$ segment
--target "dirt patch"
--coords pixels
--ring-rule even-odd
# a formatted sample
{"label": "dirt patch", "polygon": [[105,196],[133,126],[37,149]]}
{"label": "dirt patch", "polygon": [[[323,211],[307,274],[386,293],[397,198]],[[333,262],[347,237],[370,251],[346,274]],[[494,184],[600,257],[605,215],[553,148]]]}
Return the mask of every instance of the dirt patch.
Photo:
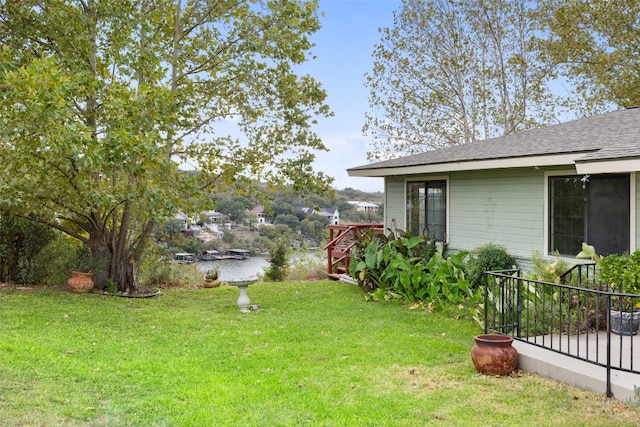
{"label": "dirt patch", "polygon": [[30,291],[34,291],[35,289],[34,287],[30,286],[25,286],[9,283],[3,282],[5,283],[0,283],[0,290],[9,290]]}

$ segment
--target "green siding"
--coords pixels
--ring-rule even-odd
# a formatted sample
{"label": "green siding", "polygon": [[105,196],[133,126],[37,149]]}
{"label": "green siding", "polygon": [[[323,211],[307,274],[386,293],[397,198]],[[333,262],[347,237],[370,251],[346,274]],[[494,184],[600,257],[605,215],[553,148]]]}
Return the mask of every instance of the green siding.
{"label": "green siding", "polygon": [[384,218],[385,228],[390,228],[392,219],[396,219],[397,226],[404,230],[406,227],[405,196],[405,181],[404,177],[385,177],[385,220]]}
{"label": "green siding", "polygon": [[528,258],[536,251],[542,253],[544,249],[544,176],[543,170],[527,169],[512,169],[508,170],[477,171],[452,173],[450,177],[450,233],[449,240],[451,250],[470,250],[490,242],[505,246],[509,253],[518,258]]}
{"label": "green siding", "polygon": [[[544,230],[544,194],[545,182],[544,171],[531,168],[478,171],[452,172],[448,177],[449,204],[448,209],[449,251],[471,250],[490,242],[503,245],[511,255],[515,257],[519,266],[526,269],[534,252],[545,253]],[[399,228],[405,229],[405,181],[414,177],[405,176],[385,177],[385,226],[389,228],[394,217]],[[632,232],[635,236],[635,247],[640,249],[640,174],[635,175],[635,217],[636,227]],[[418,180],[429,180],[429,176],[421,176]],[[438,174],[436,179],[442,179],[444,175]]]}
{"label": "green siding", "polygon": [[[526,169],[508,170],[457,172],[451,173],[448,180],[449,196],[448,216],[449,226],[449,249],[456,251],[461,250],[470,250],[490,242],[505,246],[511,255],[518,258],[530,258],[533,251],[544,252],[544,199],[544,174],[542,170]],[[392,218],[396,219],[399,228],[405,229],[405,177],[386,177],[385,182],[385,225],[389,228]],[[442,175],[438,175],[438,179],[442,179]],[[426,180],[431,178],[419,177]]]}
{"label": "green siding", "polygon": [[640,248],[640,173],[636,173],[636,180],[635,178],[636,187],[635,204],[636,202],[635,211],[635,229],[631,232],[635,231],[635,247],[636,249]]}

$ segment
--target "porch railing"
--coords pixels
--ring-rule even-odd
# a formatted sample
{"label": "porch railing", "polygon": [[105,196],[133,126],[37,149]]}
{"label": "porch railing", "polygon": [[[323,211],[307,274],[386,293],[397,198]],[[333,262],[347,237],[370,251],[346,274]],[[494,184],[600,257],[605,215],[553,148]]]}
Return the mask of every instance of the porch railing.
{"label": "porch railing", "polygon": [[379,234],[384,234],[384,224],[352,224],[350,225],[329,225],[329,242],[323,247],[327,252],[327,273],[330,278],[338,279],[341,274],[348,272],[350,260],[350,253],[354,246],[358,237],[370,231]]}
{"label": "porch railing", "polygon": [[[612,292],[595,282],[595,266],[587,265],[577,269],[563,279],[565,283],[549,283],[523,277],[520,270],[491,271],[485,274],[486,282],[484,300],[484,315],[485,333],[499,333],[513,336],[517,340],[603,367],[606,371],[606,395],[611,397],[611,370],[640,373],[640,360],[634,361],[634,349],[640,345],[640,336],[635,335],[639,325],[632,322],[633,308],[640,305],[640,295],[623,294]],[[624,309],[629,310],[628,321],[619,317]],[[626,326],[636,328],[625,331]]]}

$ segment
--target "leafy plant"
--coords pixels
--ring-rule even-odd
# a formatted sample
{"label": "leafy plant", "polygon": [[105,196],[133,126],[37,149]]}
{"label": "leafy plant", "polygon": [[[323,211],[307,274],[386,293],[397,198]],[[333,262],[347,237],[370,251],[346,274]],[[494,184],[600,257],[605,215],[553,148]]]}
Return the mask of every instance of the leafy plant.
{"label": "leafy plant", "polygon": [[552,262],[545,261],[542,257],[539,252],[535,251],[532,256],[533,270],[532,278],[536,280],[552,283],[561,283],[561,276],[570,269],[569,263],[556,254],[556,259]]}
{"label": "leafy plant", "polygon": [[[598,263],[598,279],[602,282],[608,284],[611,289],[622,294],[640,295],[640,250],[636,250],[633,254],[622,254],[624,255],[612,254],[608,255],[601,258]],[[626,311],[631,311],[640,308],[640,303],[635,303],[634,298],[630,297],[621,296],[613,301],[619,309]]]}
{"label": "leafy plant", "polygon": [[270,266],[265,272],[265,279],[271,281],[281,281],[285,280],[288,274],[289,270],[288,260],[290,251],[285,239],[280,239],[271,247],[271,254],[269,260]]}
{"label": "leafy plant", "polygon": [[577,259],[590,259],[594,261],[594,262],[598,262],[601,258],[602,257],[598,256],[594,246],[592,245],[588,245],[587,243],[583,242],[581,246],[581,250],[576,256]]}
{"label": "leafy plant", "polygon": [[436,246],[436,242],[423,236],[414,236],[399,229],[387,236],[368,234],[358,242],[356,249],[352,253],[352,261],[350,265],[350,275],[358,280],[359,284],[369,291],[372,298],[380,300],[395,300],[404,298],[410,301],[420,300],[440,305],[462,302],[472,294],[467,277],[465,260],[469,253],[461,252],[444,257],[444,246]]}
{"label": "leafy plant", "polygon": [[220,272],[219,267],[215,267],[211,269],[210,269],[205,272],[205,279],[208,280],[214,281],[218,279],[219,277]]}
{"label": "leafy plant", "polygon": [[8,215],[0,215],[0,281],[10,281],[22,283],[36,283],[46,276],[46,263],[39,262],[41,253],[48,243],[54,239],[56,235],[53,231],[40,224],[17,217]]}
{"label": "leafy plant", "polygon": [[506,250],[503,246],[492,243],[488,243],[477,248],[472,252],[468,263],[469,267],[469,278],[470,282],[473,287],[478,287],[482,285],[482,279],[485,272],[495,270],[504,270],[512,268],[515,264],[515,260]]}

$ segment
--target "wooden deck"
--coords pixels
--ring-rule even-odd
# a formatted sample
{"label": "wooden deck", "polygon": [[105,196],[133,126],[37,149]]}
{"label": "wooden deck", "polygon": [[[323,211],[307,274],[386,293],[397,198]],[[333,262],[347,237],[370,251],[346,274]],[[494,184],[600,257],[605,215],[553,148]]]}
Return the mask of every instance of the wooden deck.
{"label": "wooden deck", "polygon": [[384,234],[384,224],[351,224],[349,225],[329,225],[329,242],[323,247],[327,252],[327,271],[328,277],[334,280],[339,280],[341,274],[347,273],[349,269],[350,258],[350,253],[359,237],[365,234],[370,230],[378,234]]}

